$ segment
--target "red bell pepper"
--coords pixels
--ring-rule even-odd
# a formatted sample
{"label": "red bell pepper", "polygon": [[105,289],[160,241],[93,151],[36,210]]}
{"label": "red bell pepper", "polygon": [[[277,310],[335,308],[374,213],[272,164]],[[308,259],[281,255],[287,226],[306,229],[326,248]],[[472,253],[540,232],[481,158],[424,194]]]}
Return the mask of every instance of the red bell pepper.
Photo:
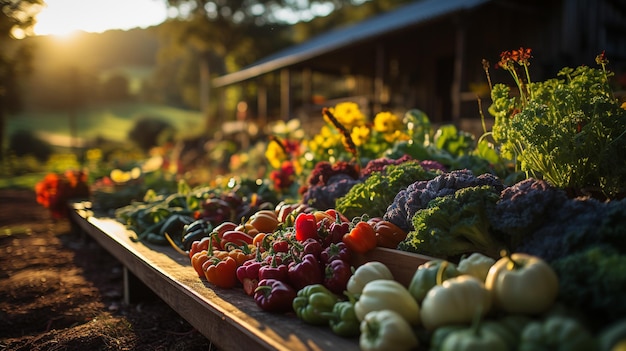
{"label": "red bell pepper", "polygon": [[283,238],[277,238],[272,241],[271,248],[272,246],[272,252],[276,253],[279,252],[284,253],[289,252],[290,248],[290,245],[289,241]]}
{"label": "red bell pepper", "polygon": [[338,222],[343,222],[347,223],[350,222],[347,217],[346,217],[340,212],[335,209],[328,209],[324,212],[326,213],[332,218],[336,220]]}
{"label": "red bell pepper", "polygon": [[312,254],[318,260],[323,249],[321,243],[317,240],[311,238],[306,240],[302,243],[302,248],[300,254],[301,258],[302,257],[307,254]]}
{"label": "red bell pepper", "polygon": [[290,263],[288,267],[288,276],[292,286],[297,290],[299,290],[308,285],[317,284],[321,284],[323,280],[322,270],[318,261],[313,254],[308,254],[303,256],[301,260]]}
{"label": "red bell pepper", "polygon": [[393,223],[385,220],[381,220],[372,224],[374,228],[376,234],[377,242],[377,246],[388,248],[397,248],[398,244],[402,241],[406,239],[407,233],[403,230]]}
{"label": "red bell pepper", "polygon": [[199,252],[204,250],[204,251],[208,250],[210,241],[213,240],[212,237],[208,236],[198,240],[197,240],[193,242],[189,251],[189,255],[190,259],[192,258],[195,253]]}
{"label": "red bell pepper", "polygon": [[326,264],[334,260],[340,259],[347,262],[351,262],[351,254],[350,250],[344,242],[340,242],[335,244],[334,243],[329,246],[322,251],[320,255],[320,260],[322,264]]}
{"label": "red bell pepper", "polygon": [[210,235],[213,239],[213,240],[212,244],[215,249],[223,249],[222,244],[221,246],[222,238],[223,236],[226,231],[233,230],[237,227],[237,224],[233,222],[227,221],[223,222],[214,228]]}
{"label": "red bell pepper", "polygon": [[315,215],[311,213],[306,213],[302,212],[304,213],[299,213],[295,220],[294,224],[296,235],[296,240],[297,240],[302,242],[309,238],[318,239],[317,225]]}
{"label": "red bell pepper", "polygon": [[229,230],[224,232],[221,239],[220,244],[223,249],[227,249],[231,243],[237,246],[248,245],[252,245],[253,243],[254,237],[245,232],[238,230]]}
{"label": "red bell pepper", "polygon": [[350,227],[350,223],[339,220],[337,220],[329,224],[326,237],[324,242],[325,242],[326,247],[333,243],[338,243],[342,241],[344,235],[350,232],[351,228]]}
{"label": "red bell pepper", "polygon": [[242,285],[245,293],[250,296],[254,295],[254,291],[258,285],[259,280],[259,271],[263,264],[255,259],[247,261],[242,265],[237,268],[236,273],[237,278]]}
{"label": "red bell pepper", "polygon": [[349,263],[340,259],[336,259],[331,261],[325,265],[323,285],[328,289],[334,293],[338,295],[342,295],[346,289],[348,281],[352,275],[352,271],[351,267]]}
{"label": "red bell pepper", "polygon": [[279,280],[271,279],[262,279],[259,283],[254,293],[254,299],[256,303],[262,310],[273,313],[285,313],[293,310],[292,304],[297,294],[296,290],[288,284]]}
{"label": "red bell pepper", "polygon": [[344,235],[343,241],[349,249],[355,252],[360,253],[365,253],[375,248],[377,244],[376,234],[373,226],[368,223],[364,221],[360,221],[352,228],[350,232]]}
{"label": "red bell pepper", "polygon": [[285,282],[289,282],[288,271],[288,266],[282,263],[282,261],[279,256],[273,254],[272,259],[270,264],[262,265],[259,269],[258,275],[260,280],[267,279],[272,279],[279,280]]}

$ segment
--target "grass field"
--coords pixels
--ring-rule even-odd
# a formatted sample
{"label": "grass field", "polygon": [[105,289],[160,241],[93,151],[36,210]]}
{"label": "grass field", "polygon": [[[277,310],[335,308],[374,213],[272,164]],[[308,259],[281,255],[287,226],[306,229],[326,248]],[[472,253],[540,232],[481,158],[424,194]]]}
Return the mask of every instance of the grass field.
{"label": "grass field", "polygon": [[[99,137],[113,142],[128,143],[127,136],[139,119],[147,117],[160,119],[169,122],[176,130],[178,139],[195,136],[204,131],[205,121],[200,111],[192,111],[151,104],[137,103],[119,104],[98,106],[85,108],[76,112],[76,130],[77,142],[71,138],[70,117],[70,112],[35,112],[31,111],[11,116],[7,119],[5,141],[7,145],[11,135],[17,131],[29,131],[35,133],[38,137],[52,145],[55,151],[65,153],[71,152],[70,146],[81,146],[82,142],[93,140]],[[47,171],[37,172],[6,177],[6,172],[0,172],[0,188],[32,188],[37,181],[41,180]]]}
{"label": "grass field", "polygon": [[[176,129],[178,137],[187,137],[196,135],[204,129],[205,122],[202,115],[199,111],[194,111],[179,109],[167,106],[139,103],[123,103],[125,104],[106,105],[86,108],[79,110],[75,113],[75,120],[78,140],[88,140],[100,137],[108,140],[122,142],[126,140],[128,133],[134,126],[137,120],[146,117],[158,118],[168,122]],[[10,116],[7,122],[7,138],[16,131],[25,130],[35,132],[53,145],[64,146],[70,142],[71,131],[70,124],[70,112],[25,112],[21,114]]]}

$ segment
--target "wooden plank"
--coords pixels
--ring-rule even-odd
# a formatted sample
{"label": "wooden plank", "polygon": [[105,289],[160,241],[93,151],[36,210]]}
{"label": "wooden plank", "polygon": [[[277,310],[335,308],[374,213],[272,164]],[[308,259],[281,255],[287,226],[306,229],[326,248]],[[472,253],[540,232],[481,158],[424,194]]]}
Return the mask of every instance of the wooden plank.
{"label": "wooden plank", "polygon": [[408,287],[413,276],[419,265],[420,265],[432,259],[431,257],[393,249],[379,247],[365,254],[354,255],[352,264],[355,266],[359,266],[370,261],[378,261],[384,263],[389,269],[397,281]]}
{"label": "wooden plank", "polygon": [[115,257],[137,277],[200,332],[220,348],[226,350],[283,350],[287,351],[308,350],[358,350],[358,338],[349,339],[338,337],[327,327],[317,327],[306,324],[293,315],[282,315],[272,314],[261,310],[250,296],[246,295],[242,289],[222,289],[213,287],[205,281],[200,280],[191,266],[187,257],[178,253],[172,248],[134,242],[130,239],[135,233],[126,229],[122,224],[111,218],[99,218],[90,216],[88,211],[77,210],[71,212],[71,219]]}

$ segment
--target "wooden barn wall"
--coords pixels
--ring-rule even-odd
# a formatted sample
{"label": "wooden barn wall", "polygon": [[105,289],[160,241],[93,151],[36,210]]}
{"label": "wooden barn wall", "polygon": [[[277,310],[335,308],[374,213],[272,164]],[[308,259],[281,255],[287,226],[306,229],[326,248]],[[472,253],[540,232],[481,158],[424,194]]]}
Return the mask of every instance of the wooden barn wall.
{"label": "wooden barn wall", "polygon": [[[626,0],[556,0],[496,1],[475,10],[452,15],[342,50],[290,67],[288,76],[277,71],[255,79],[252,84],[263,88],[264,101],[257,96],[243,96],[249,101],[252,116],[258,112],[269,120],[299,118],[306,123],[318,121],[322,106],[353,98],[362,104],[367,114],[371,116],[382,109],[400,113],[412,108],[418,108],[426,112],[434,122],[459,122],[463,120],[479,120],[478,98],[482,99],[484,114],[490,102],[485,87],[487,82],[481,61],[486,58],[491,64],[490,74],[494,82],[513,84],[509,73],[495,68],[500,52],[524,47],[532,48],[531,73],[533,79],[540,80],[552,77],[564,66],[593,65],[595,57],[605,48],[614,69],[623,72],[626,59]],[[462,59],[460,70],[454,71],[454,61]],[[288,107],[281,99],[281,90],[283,100],[288,97]],[[264,110],[257,112],[259,104]]]}

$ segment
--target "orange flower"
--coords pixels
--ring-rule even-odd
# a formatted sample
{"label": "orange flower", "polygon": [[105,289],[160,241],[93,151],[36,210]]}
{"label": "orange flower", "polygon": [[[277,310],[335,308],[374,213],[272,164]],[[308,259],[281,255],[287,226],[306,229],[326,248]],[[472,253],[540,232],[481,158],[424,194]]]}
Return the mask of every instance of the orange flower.
{"label": "orange flower", "polygon": [[62,175],[55,173],[50,173],[45,176],[43,180],[39,182],[35,185],[36,199],[39,204],[50,210],[54,218],[62,218],[67,216],[68,206],[67,202],[72,198],[85,197],[89,195],[89,188],[87,184],[87,176],[85,172],[79,171],[68,171]]}
{"label": "orange flower", "polygon": [[533,49],[520,47],[516,54],[517,58],[515,61],[519,63],[521,65],[528,65],[529,63],[529,59],[532,58],[532,50]]}

